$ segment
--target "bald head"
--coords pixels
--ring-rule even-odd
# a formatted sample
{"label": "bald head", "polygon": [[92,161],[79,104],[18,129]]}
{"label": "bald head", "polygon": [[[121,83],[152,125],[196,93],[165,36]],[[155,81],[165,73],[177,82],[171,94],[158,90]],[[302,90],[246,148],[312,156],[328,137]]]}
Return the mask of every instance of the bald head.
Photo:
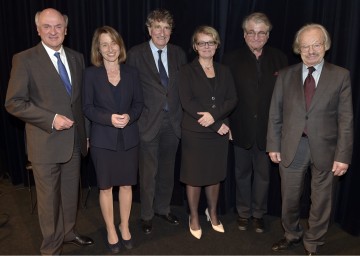
{"label": "bald head", "polygon": [[60,49],[63,42],[65,38],[67,31],[67,26],[68,20],[67,16],[62,14],[58,11],[52,8],[47,8],[40,12],[36,12],[35,21],[37,28],[38,33],[41,38],[42,42],[47,46],[56,51]]}

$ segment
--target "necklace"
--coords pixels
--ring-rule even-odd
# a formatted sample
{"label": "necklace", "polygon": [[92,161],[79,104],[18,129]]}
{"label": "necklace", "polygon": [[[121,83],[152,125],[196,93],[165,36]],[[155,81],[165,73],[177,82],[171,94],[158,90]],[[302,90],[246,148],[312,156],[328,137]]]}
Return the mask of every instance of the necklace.
{"label": "necklace", "polygon": [[209,66],[203,66],[203,68],[207,69],[205,70],[210,70],[213,66],[213,65]]}

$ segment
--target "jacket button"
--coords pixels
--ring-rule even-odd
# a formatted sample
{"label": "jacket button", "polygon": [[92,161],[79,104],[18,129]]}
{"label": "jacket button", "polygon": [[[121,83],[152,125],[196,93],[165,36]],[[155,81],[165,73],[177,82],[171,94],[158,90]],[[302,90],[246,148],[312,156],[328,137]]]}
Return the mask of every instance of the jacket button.
{"label": "jacket button", "polygon": [[214,96],[210,99],[215,100],[215,97]]}
{"label": "jacket button", "polygon": [[215,109],[216,107],[216,105],[212,105],[212,108]]}

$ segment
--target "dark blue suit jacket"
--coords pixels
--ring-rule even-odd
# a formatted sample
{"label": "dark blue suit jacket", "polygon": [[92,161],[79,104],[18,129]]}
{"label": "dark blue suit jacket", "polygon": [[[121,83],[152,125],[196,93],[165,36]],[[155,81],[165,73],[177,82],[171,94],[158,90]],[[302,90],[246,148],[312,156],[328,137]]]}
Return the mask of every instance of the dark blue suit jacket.
{"label": "dark blue suit jacket", "polygon": [[117,145],[118,128],[113,127],[111,120],[112,114],[129,114],[130,120],[126,127],[121,130],[124,137],[124,142],[125,150],[138,145],[139,141],[139,131],[137,121],[142,111],[143,105],[143,96],[139,76],[136,69],[124,64],[120,64],[121,80],[119,84],[120,101],[117,101],[113,91],[113,88],[108,79],[105,67],[90,67],[85,70],[83,92],[83,109],[86,116],[91,122],[91,129],[90,142],[92,146],[116,151]]}

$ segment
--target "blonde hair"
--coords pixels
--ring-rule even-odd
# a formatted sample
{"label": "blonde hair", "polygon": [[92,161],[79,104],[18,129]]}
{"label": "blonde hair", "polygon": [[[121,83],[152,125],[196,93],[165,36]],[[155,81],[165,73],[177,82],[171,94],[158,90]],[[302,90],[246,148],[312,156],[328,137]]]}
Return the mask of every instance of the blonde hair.
{"label": "blonde hair", "polygon": [[196,50],[195,46],[197,42],[197,38],[199,34],[204,34],[212,37],[217,46],[217,48],[219,48],[221,43],[220,41],[220,37],[216,29],[210,26],[204,25],[196,28],[192,36],[192,46],[195,52]]}

